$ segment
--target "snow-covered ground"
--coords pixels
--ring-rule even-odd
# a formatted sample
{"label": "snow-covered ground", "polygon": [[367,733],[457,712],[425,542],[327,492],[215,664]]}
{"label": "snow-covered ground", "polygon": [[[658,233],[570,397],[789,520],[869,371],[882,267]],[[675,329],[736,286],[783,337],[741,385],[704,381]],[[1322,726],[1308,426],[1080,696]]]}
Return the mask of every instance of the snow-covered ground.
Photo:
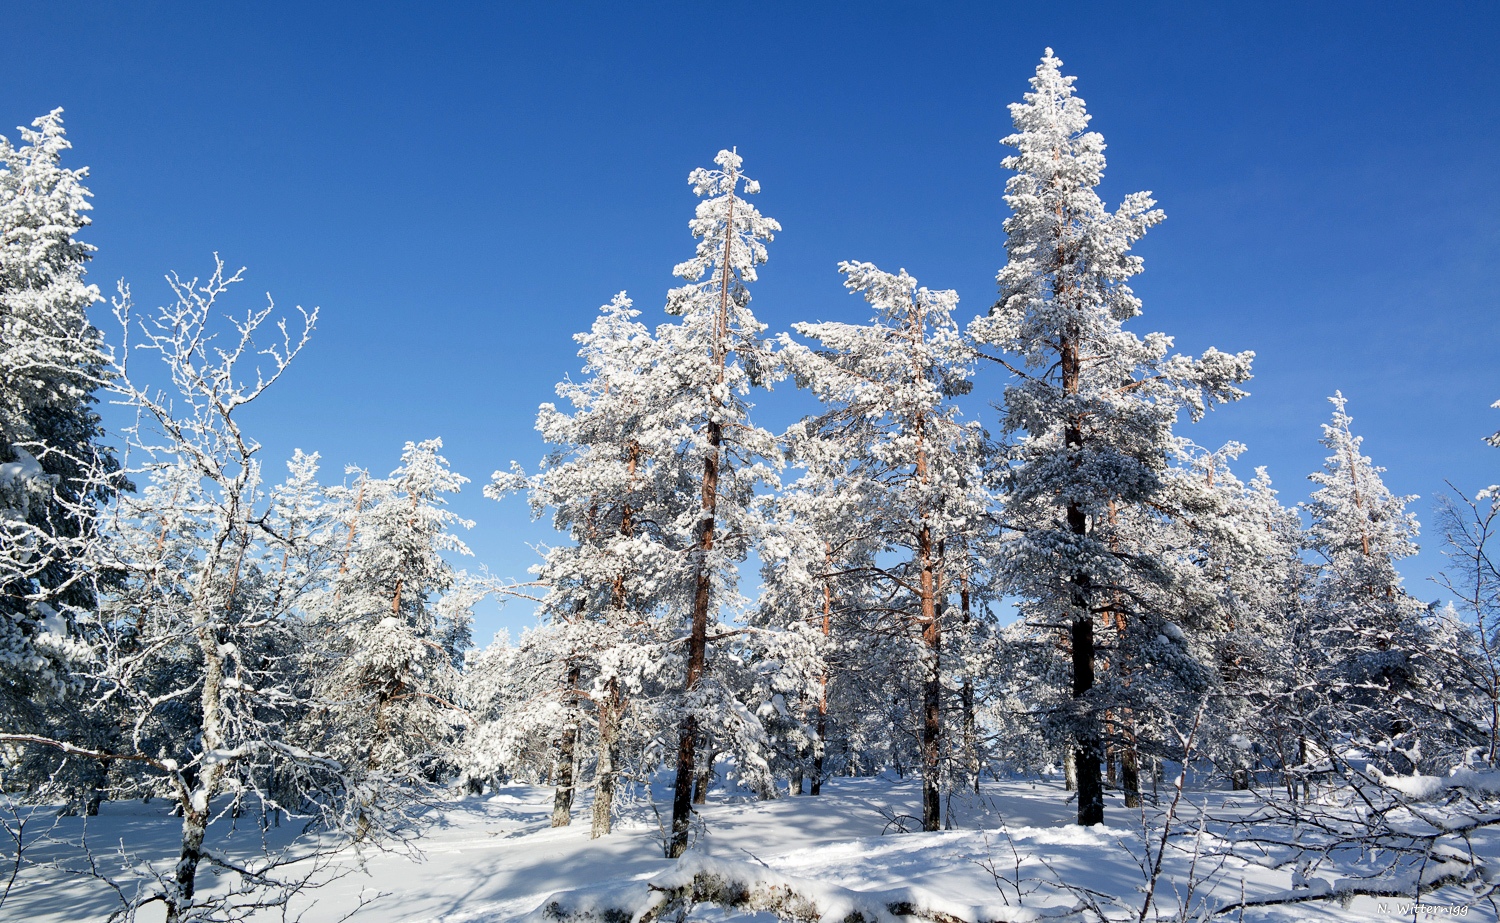
{"label": "snow-covered ground", "polygon": [[[709,870],[785,884],[817,897],[822,911],[836,911],[867,899],[882,907],[893,901],[970,920],[1035,920],[1068,913],[1065,919],[1097,919],[1090,902],[1114,919],[1138,914],[1146,881],[1141,816],[1110,800],[1107,826],[1083,830],[1070,823],[1074,809],[1057,783],[989,783],[981,796],[954,800],[949,807],[955,829],[932,833],[899,833],[900,816],[917,811],[918,789],[911,781],[835,779],[821,795],[709,804],[694,849],[681,867],[662,857],[659,828],[649,807],[636,807],[611,836],[590,841],[586,816],[566,828],[550,829],[551,790],[523,785],[433,807],[421,819],[420,854],[342,850],[319,876],[333,879],[292,904],[307,923],[332,923],[368,900],[352,919],[369,923],[486,923],[518,919],[551,904],[561,908],[625,901],[644,894],[646,880],[669,881],[674,869]],[[1193,795],[1179,835],[1167,852],[1151,918],[1174,919],[1185,901],[1195,914],[1238,899],[1292,889],[1294,870],[1238,859],[1204,858],[1226,846],[1212,831],[1195,837],[1199,806],[1221,819],[1250,809],[1247,796],[1214,792]],[[22,871],[0,917],[51,923],[105,918],[118,904],[106,888],[88,878],[35,868]],[[171,857],[175,829],[162,804],[108,803],[86,832],[102,869],[118,873],[122,861],[109,855],[123,840],[137,855]],[[1405,899],[1357,897],[1350,905],[1305,903],[1245,911],[1244,921],[1413,919]],[[1463,893],[1452,887],[1425,898],[1430,910],[1469,919],[1494,920],[1489,904],[1462,908]],[[48,825],[53,837],[75,839],[85,828],[81,819],[36,816],[29,835]],[[29,858],[67,858],[62,844],[40,842]],[[1500,858],[1500,835],[1492,834],[1478,846],[1488,856]],[[691,917],[721,920],[738,915],[700,906]],[[247,814],[240,835],[255,825]]]}

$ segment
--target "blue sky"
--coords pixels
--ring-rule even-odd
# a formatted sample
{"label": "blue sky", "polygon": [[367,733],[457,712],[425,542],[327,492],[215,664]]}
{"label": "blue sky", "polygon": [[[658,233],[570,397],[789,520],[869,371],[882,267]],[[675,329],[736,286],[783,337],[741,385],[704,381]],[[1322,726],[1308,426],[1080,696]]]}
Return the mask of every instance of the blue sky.
{"label": "blue sky", "polygon": [[[545,450],[531,428],[535,408],[578,363],[571,338],[617,290],[628,289],[648,319],[658,318],[673,264],[691,255],[689,171],[736,145],[765,189],[757,205],[784,225],[754,293],[757,313],[775,332],[799,320],[862,319],[864,304],[840,289],[836,261],[862,258],[960,293],[964,318],[988,307],[1003,254],[1000,137],[1044,47],[1055,47],[1109,144],[1106,200],[1150,188],[1169,216],[1143,243],[1141,331],[1164,330],[1183,351],[1255,349],[1253,396],[1184,431],[1206,446],[1233,439],[1249,444],[1242,471],[1267,464],[1288,502],[1306,498],[1329,394],[1342,388],[1369,453],[1426,523],[1445,478],[1470,491],[1500,479],[1500,453],[1479,440],[1500,427],[1500,310],[1500,191],[1495,152],[1500,149],[1500,8],[1491,3],[1102,4],[335,4],[41,3],[9,3],[0,49],[7,66],[0,121],[8,130],[59,105],[95,195],[93,280],[107,291],[123,276],[147,306],[166,299],[163,272],[207,273],[213,252],[249,269],[243,305],[269,289],[282,305],[322,306],[315,342],[258,410],[254,425],[271,462],[298,447],[322,452],[330,477],[349,462],[388,472],[405,440],[442,435],[452,464],[475,482],[454,505],[478,524],[466,538],[495,573],[522,577],[547,529],[530,521],[523,501],[485,501],[477,487],[513,459],[531,467]],[[1432,534],[1405,570],[1418,597],[1438,596],[1423,579],[1442,565]],[[807,409],[803,396],[778,394],[762,400],[764,424],[779,427]],[[987,370],[968,409],[990,422],[1004,379]],[[526,622],[526,608],[483,616],[475,635]]]}

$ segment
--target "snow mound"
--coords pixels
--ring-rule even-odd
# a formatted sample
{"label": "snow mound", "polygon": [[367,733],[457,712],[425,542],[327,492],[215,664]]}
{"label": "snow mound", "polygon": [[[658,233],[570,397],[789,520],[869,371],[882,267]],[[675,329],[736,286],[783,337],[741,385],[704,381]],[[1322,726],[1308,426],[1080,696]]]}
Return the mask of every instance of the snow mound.
{"label": "snow mound", "polygon": [[1447,776],[1415,775],[1378,775],[1381,784],[1411,798],[1421,800],[1431,800],[1456,789],[1460,789],[1480,794],[1495,795],[1500,793],[1500,771],[1479,771],[1458,767]]}
{"label": "snow mound", "polygon": [[768,915],[795,923],[909,923],[914,920],[942,923],[1025,923],[1071,915],[1072,909],[1052,908],[1050,912],[1000,905],[971,905],[949,900],[926,889],[911,886],[878,891],[861,892],[823,882],[789,876],[761,864],[690,853],[684,855],[672,869],[649,880],[608,883],[553,894],[521,923],[648,923],[677,916],[694,905],[705,904]]}

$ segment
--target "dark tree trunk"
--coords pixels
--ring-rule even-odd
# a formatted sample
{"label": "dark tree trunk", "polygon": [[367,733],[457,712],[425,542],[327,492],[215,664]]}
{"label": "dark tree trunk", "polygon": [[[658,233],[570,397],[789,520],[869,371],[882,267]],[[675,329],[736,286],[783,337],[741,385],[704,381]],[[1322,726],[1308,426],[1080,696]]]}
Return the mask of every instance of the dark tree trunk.
{"label": "dark tree trunk", "polygon": [[192,905],[195,894],[196,871],[202,857],[202,847],[208,819],[206,813],[184,806],[183,835],[179,861],[175,870],[175,888],[166,903],[166,923],[178,923],[186,919]]}
{"label": "dark tree trunk", "polygon": [[[722,425],[716,417],[721,401],[716,397],[710,400],[710,418],[705,430],[709,447],[704,459],[694,597],[687,673],[684,691],[690,700],[706,665],[707,624],[711,599],[711,575],[709,561],[715,534]],[[699,730],[696,716],[689,710],[680,725],[671,835],[667,850],[668,858],[679,858],[687,848],[691,821],[696,739]],[[719,306],[712,356],[717,366],[717,384],[724,384],[728,349],[729,311],[735,199],[733,193],[737,179],[732,177],[725,224],[724,249],[720,267]]]}
{"label": "dark tree trunk", "polygon": [[[1085,572],[1072,575],[1070,640],[1073,672],[1072,694],[1077,706],[1075,717],[1077,722],[1075,762],[1078,790],[1077,823],[1085,827],[1103,822],[1103,793],[1101,777],[1102,737],[1099,716],[1086,698],[1095,683],[1095,651],[1091,576]],[[1059,333],[1059,366],[1064,394],[1072,396],[1080,393],[1082,365],[1080,331],[1069,322]],[[1064,422],[1064,443],[1076,467],[1084,446],[1083,423],[1079,416],[1068,416]],[[1088,535],[1088,521],[1084,510],[1074,502],[1065,507],[1069,532],[1081,539]],[[1066,247],[1061,220],[1057,229],[1057,266],[1066,266]],[[1061,299],[1070,294],[1068,285],[1060,273],[1054,280],[1054,296]],[[1059,204],[1059,219],[1064,218]]]}
{"label": "dark tree trunk", "polygon": [[820,703],[819,715],[816,726],[817,738],[817,751],[813,763],[813,770],[809,794],[818,797],[821,793],[821,785],[824,775],[827,733],[826,691],[825,697]]}
{"label": "dark tree trunk", "polygon": [[1124,792],[1124,803],[1127,808],[1139,808],[1141,804],[1139,757],[1132,734],[1121,754],[1120,759],[1122,787]]}
{"label": "dark tree trunk", "polygon": [[[972,677],[966,667],[961,689],[962,725],[964,756],[971,778],[974,792],[978,794],[980,790],[981,763],[979,758],[976,725],[974,689]],[[967,571],[961,578],[960,596],[962,619],[966,631],[971,622],[971,599]]]}
{"label": "dark tree trunk", "polygon": [[678,858],[686,851],[689,837],[692,808],[692,793],[694,773],[695,739],[697,735],[697,722],[695,716],[690,715],[684,718],[680,729],[674,793],[671,838],[667,852],[667,858]]}
{"label": "dark tree trunk", "polygon": [[[1103,823],[1103,790],[1101,776],[1101,758],[1102,744],[1097,717],[1085,702],[1084,709],[1080,712],[1076,751],[1074,755],[1078,789],[1077,824],[1085,826]],[[1072,625],[1071,634],[1073,657],[1073,697],[1077,699],[1084,698],[1094,685],[1094,656],[1093,619],[1086,614],[1076,618]]]}
{"label": "dark tree trunk", "polygon": [[[696,689],[706,664],[707,626],[710,606],[712,577],[709,566],[709,557],[713,547],[716,518],[717,487],[719,474],[719,448],[723,440],[720,423],[710,422],[708,426],[709,453],[705,454],[694,599],[685,690],[688,699]],[[690,712],[684,716],[680,729],[670,844],[667,851],[669,859],[680,857],[688,846],[693,798],[693,783],[696,770],[695,747],[699,729],[696,715]]]}
{"label": "dark tree trunk", "polygon": [[574,768],[580,721],[577,706],[581,667],[576,664],[570,667],[568,674],[568,694],[570,701],[568,711],[568,726],[564,728],[557,762],[556,787],[551,823],[552,827],[568,826],[571,821],[571,812],[574,795]]}
{"label": "dark tree trunk", "polygon": [[941,814],[940,791],[941,703],[941,629],[937,612],[935,566],[930,527],[924,523],[918,535],[918,555],[921,566],[920,585],[924,644],[926,648],[927,670],[923,697],[922,752],[923,831],[940,830]]}
{"label": "dark tree trunk", "polygon": [[696,761],[697,767],[694,780],[693,805],[706,805],[708,790],[711,784],[713,775],[713,766],[716,756],[710,740],[704,739],[701,743],[701,753]]}
{"label": "dark tree trunk", "polygon": [[[827,744],[828,716],[828,697],[829,671],[826,662],[820,680],[820,689],[818,705],[818,716],[816,724],[816,754],[814,758],[810,794],[816,796],[821,795],[821,784],[823,779]],[[831,635],[831,616],[833,605],[832,576],[825,576],[823,583],[823,608],[822,633],[826,644]],[[825,565],[831,574],[833,563],[830,543],[825,540]]]}

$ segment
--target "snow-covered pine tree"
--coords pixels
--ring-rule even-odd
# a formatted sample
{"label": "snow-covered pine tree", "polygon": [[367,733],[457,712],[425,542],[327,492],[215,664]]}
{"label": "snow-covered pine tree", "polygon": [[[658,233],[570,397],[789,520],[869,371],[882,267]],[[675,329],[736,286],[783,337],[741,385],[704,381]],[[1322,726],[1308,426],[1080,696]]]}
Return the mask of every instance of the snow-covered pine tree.
{"label": "snow-covered pine tree", "polygon": [[1072,667],[1073,732],[1079,790],[1078,823],[1088,825],[1102,822],[1103,713],[1095,701],[1095,621],[1107,610],[1112,589],[1124,580],[1122,557],[1095,533],[1108,520],[1110,505],[1148,504],[1158,493],[1172,447],[1172,425],[1182,409],[1198,419],[1212,403],[1242,397],[1238,384],[1248,379],[1252,353],[1228,355],[1211,348],[1198,360],[1169,354],[1171,338],[1155,332],[1141,339],[1121,326],[1140,313],[1140,304],[1127,283],[1143,266],[1129,248],[1164,216],[1147,193],[1130,194],[1114,212],[1107,212],[1096,191],[1105,167],[1103,137],[1087,130],[1090,116],[1049,48],[1022,103],[1010,106],[1016,132],[1002,141],[1019,151],[1002,162],[1016,174],[1007,181],[1005,199],[1013,214],[1005,222],[1008,263],[998,272],[999,301],[968,328],[975,341],[998,351],[988,356],[1008,368],[1014,380],[1005,390],[1002,424],[1006,435],[1015,437],[1005,492],[1006,520],[1018,530],[1003,559],[1005,591],[1022,599],[1025,613],[1037,622],[1066,628]]}
{"label": "snow-covered pine tree", "polygon": [[502,631],[484,648],[468,652],[460,677],[459,698],[469,718],[455,755],[459,780],[471,793],[481,794],[485,785],[496,785],[512,776],[512,760],[506,741],[507,716],[514,712],[514,685],[511,680],[516,653],[508,632]]}
{"label": "snow-covered pine tree", "polygon": [[94,394],[106,379],[108,363],[100,332],[88,322],[87,309],[100,298],[97,288],[84,282],[85,267],[94,249],[76,236],[89,224],[90,194],[83,184],[88,168],[67,169],[60,162],[69,147],[59,108],[20,130],[20,146],[0,135],[0,719],[7,728],[40,730],[53,719],[65,720],[77,710],[65,707],[48,718],[48,707],[67,684],[67,674],[82,653],[73,621],[74,614],[92,609],[94,602],[76,564],[93,532],[94,509],[120,482],[112,476],[118,464],[105,446]]}
{"label": "snow-covered pine tree", "polygon": [[467,628],[467,607],[439,607],[439,595],[455,588],[458,577],[443,553],[470,554],[452,528],[473,525],[447,509],[445,495],[457,492],[468,479],[452,471],[440,453],[440,438],[404,445],[400,466],[386,479],[372,479],[362,473],[355,485],[332,493],[336,502],[354,503],[338,568],[314,609],[326,644],[313,653],[318,747],[336,755],[361,782],[360,833],[377,821],[382,806],[375,792],[389,783],[418,787],[430,780],[462,723],[457,701],[458,672],[450,637]]}
{"label": "snow-covered pine tree", "polygon": [[1322,470],[1309,476],[1319,487],[1305,506],[1310,520],[1306,544],[1320,564],[1309,612],[1308,638],[1315,653],[1321,700],[1309,715],[1319,727],[1347,737],[1333,742],[1378,748],[1390,756],[1406,755],[1395,763],[1400,771],[1413,771],[1420,752],[1425,724],[1404,703],[1421,697],[1432,667],[1426,606],[1405,592],[1395,562],[1417,553],[1418,522],[1406,507],[1416,497],[1392,495],[1380,476],[1384,470],[1361,453],[1362,438],[1353,434],[1344,396],[1335,392],[1333,421],[1323,425],[1322,443],[1329,451]]}
{"label": "snow-covered pine tree", "polygon": [[761,337],[765,327],[751,313],[748,287],[767,256],[765,244],[781,226],[763,215],[744,197],[759,192],[759,184],[743,176],[741,156],[725,149],[715,157],[718,169],[694,169],[688,181],[701,200],[689,229],[699,241],[694,257],[676,266],[673,273],[689,282],[669,292],[666,311],[682,319],[656,329],[664,360],[657,366],[659,438],[672,456],[685,486],[694,483],[699,499],[696,509],[678,518],[673,527],[690,548],[692,596],[688,616],[687,661],[677,749],[675,785],[669,855],[679,857],[688,845],[698,741],[706,719],[724,715],[728,699],[717,702],[708,678],[709,625],[723,606],[733,603],[738,564],[748,552],[755,488],[775,483],[775,472],[764,460],[778,457],[775,436],[749,422],[746,394],[751,386],[767,384],[778,372],[777,359]]}
{"label": "snow-covered pine tree", "polygon": [[1212,591],[1211,603],[1204,608],[1205,617],[1194,622],[1210,649],[1203,661],[1213,670],[1220,695],[1205,718],[1204,753],[1227,771],[1235,788],[1250,788],[1259,769],[1284,768],[1296,762],[1295,733],[1274,705],[1305,676],[1306,652],[1297,642],[1296,629],[1313,573],[1301,556],[1302,522],[1296,511],[1281,504],[1265,467],[1257,468],[1249,484],[1242,483],[1220,459],[1226,452],[1200,455],[1188,476],[1197,481],[1196,492],[1206,495],[1211,505],[1195,517],[1199,543],[1189,547],[1201,584]]}
{"label": "snow-covered pine tree", "polygon": [[783,351],[800,384],[810,388],[829,410],[804,424],[797,442],[817,441],[801,450],[815,461],[830,453],[848,473],[840,486],[845,512],[879,534],[880,551],[897,553],[899,560],[888,564],[865,561],[866,577],[879,584],[893,614],[920,637],[923,684],[920,763],[923,780],[922,821],[925,831],[940,828],[944,698],[943,626],[955,613],[944,613],[959,581],[945,586],[946,546],[978,545],[987,533],[991,502],[986,465],[992,454],[979,424],[962,422],[951,397],[969,392],[974,356],[952,316],[957,300],[956,292],[927,290],[906,272],[887,273],[868,263],[840,263],[849,290],[863,295],[876,311],[871,324],[803,323],[794,325],[795,332],[822,344],[816,352],[787,340]]}
{"label": "snow-covered pine tree", "polygon": [[865,580],[882,545],[876,518],[868,516],[858,493],[844,489],[848,469],[844,454],[833,442],[807,438],[804,427],[796,427],[787,447],[794,463],[806,468],[802,476],[780,492],[763,497],[764,530],[760,548],[763,587],[755,616],[756,624],[787,628],[810,625],[816,642],[818,686],[815,701],[802,703],[813,715],[810,763],[799,753],[799,770],[810,777],[810,794],[818,796],[829,773],[831,733],[848,742],[847,729],[858,724],[859,715],[838,709],[839,704],[854,700],[841,687],[857,680],[862,671],[851,660],[864,650],[855,634]]}
{"label": "snow-covered pine tree", "polygon": [[[580,736],[591,702],[597,747],[593,834],[609,833],[623,723],[650,657],[642,652],[667,643],[661,612],[665,594],[678,593],[690,574],[679,548],[662,526],[683,516],[684,505],[674,465],[664,464],[656,414],[660,409],[654,395],[661,349],[623,291],[602,308],[590,330],[575,336],[586,374],[582,381],[563,380],[556,393],[571,405],[569,412],[547,402],[538,413],[537,429],[555,449],[532,477],[518,471],[496,472],[485,494],[497,499],[513,491],[526,490],[536,517],[552,509],[554,528],[570,537],[571,543],[549,549],[534,574],[547,589],[537,613],[549,621],[549,631],[528,633],[517,650],[517,657],[545,645],[550,653],[544,658],[562,670],[557,682],[536,685],[524,712],[559,728],[553,826],[570,823]],[[537,697],[558,713],[548,717]]]}
{"label": "snow-covered pine tree", "polygon": [[1249,487],[1235,475],[1231,463],[1245,448],[1236,442],[1210,452],[1178,439],[1176,464],[1162,472],[1161,489],[1149,505],[1117,506],[1097,534],[1136,559],[1129,581],[1113,592],[1099,639],[1109,653],[1099,679],[1098,696],[1110,706],[1105,718],[1112,781],[1118,776],[1129,807],[1139,806],[1139,753],[1180,761],[1176,730],[1190,725],[1204,696],[1208,700],[1197,737],[1201,753],[1213,759],[1238,786],[1248,785],[1251,769],[1276,762],[1264,733],[1262,709],[1284,676],[1290,655],[1289,615],[1295,612],[1304,572],[1298,557],[1300,529],[1295,513],[1280,506],[1263,471]]}

